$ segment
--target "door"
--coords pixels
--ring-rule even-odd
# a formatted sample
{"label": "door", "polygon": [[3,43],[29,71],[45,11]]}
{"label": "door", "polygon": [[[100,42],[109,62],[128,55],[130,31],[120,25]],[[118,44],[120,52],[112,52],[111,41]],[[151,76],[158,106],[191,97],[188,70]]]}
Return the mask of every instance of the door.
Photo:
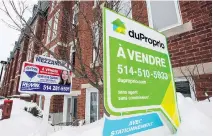
{"label": "door", "polygon": [[95,88],[90,88],[86,89],[86,100],[85,109],[86,107],[85,112],[85,117],[86,123],[91,123],[96,121],[97,119],[98,121],[99,115],[99,97],[98,90]]}
{"label": "door", "polygon": [[68,105],[67,110],[67,121],[65,122],[71,122],[74,120],[72,119],[77,119],[77,97],[70,97],[72,98],[68,98],[67,101],[67,107]]}

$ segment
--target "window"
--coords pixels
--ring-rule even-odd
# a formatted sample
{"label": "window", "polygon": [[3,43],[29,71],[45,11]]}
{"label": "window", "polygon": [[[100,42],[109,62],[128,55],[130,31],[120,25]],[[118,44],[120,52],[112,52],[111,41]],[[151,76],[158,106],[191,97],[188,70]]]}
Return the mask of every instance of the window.
{"label": "window", "polygon": [[36,35],[36,30],[37,22],[39,21],[36,20],[34,24],[32,29],[34,34]]}
{"label": "window", "polygon": [[86,91],[86,96],[85,111],[85,119],[86,123],[91,123],[97,121],[99,117],[99,94],[97,89],[95,88],[87,88]]}
{"label": "window", "polygon": [[94,64],[96,60],[97,63],[99,60],[99,54],[97,53],[100,53],[100,49],[99,42],[100,38],[99,40],[99,30],[98,21],[96,21],[96,22],[92,24],[93,38],[93,47],[94,45],[93,50],[93,62]]}
{"label": "window", "polygon": [[189,82],[190,81],[178,81],[180,82],[175,82],[176,90],[176,92],[180,92],[181,93],[186,97],[191,97],[190,89]]}
{"label": "window", "polygon": [[74,66],[75,66],[75,54],[76,50],[75,50],[73,42],[72,42],[70,50],[70,57],[71,65]]}
{"label": "window", "polygon": [[191,77],[187,77],[187,79],[184,77],[178,77],[180,78],[175,78],[176,93],[177,92],[181,93],[184,97],[190,97],[195,100],[195,96],[193,90],[195,90],[194,82],[193,81]]}
{"label": "window", "polygon": [[149,26],[157,30],[162,31],[182,24],[182,21],[180,16],[180,12],[179,5],[178,1],[174,0],[175,1],[147,1],[148,14],[149,20]]}
{"label": "window", "polygon": [[94,0],[94,4],[92,8],[96,8],[97,6],[98,5],[99,5],[100,0]]}
{"label": "window", "polygon": [[57,36],[58,24],[59,16],[59,12],[61,11],[56,12],[56,14],[54,15],[54,19],[53,28],[52,40],[56,38]]}
{"label": "window", "polygon": [[52,27],[51,28],[52,24],[52,20],[51,18],[48,22],[48,29],[47,36],[47,40],[46,44],[48,44],[49,43],[51,38],[51,34],[52,30],[51,31]]}
{"label": "window", "polygon": [[55,7],[57,3],[57,1],[52,1],[51,12],[52,12]]}
{"label": "window", "polygon": [[75,25],[77,25],[78,21],[78,15],[79,9],[78,4],[75,4],[73,11],[73,22],[71,22]]}
{"label": "window", "polygon": [[32,48],[33,43],[31,43],[28,48],[27,55],[27,61],[30,61],[32,58],[33,46]]}
{"label": "window", "polygon": [[97,105],[98,107],[98,102],[97,97],[98,93],[96,92],[91,92],[90,95],[90,123],[95,122],[98,118],[98,113],[97,115],[98,111],[98,109]]}
{"label": "window", "polygon": [[22,52],[24,48],[24,40],[23,42],[22,40],[21,45],[20,51]]}
{"label": "window", "polygon": [[129,18],[132,18],[132,11],[131,4],[131,0],[123,0],[125,1],[121,1],[117,3],[117,2],[116,0],[114,4],[117,4],[112,8],[117,11],[119,11],[117,12]]}

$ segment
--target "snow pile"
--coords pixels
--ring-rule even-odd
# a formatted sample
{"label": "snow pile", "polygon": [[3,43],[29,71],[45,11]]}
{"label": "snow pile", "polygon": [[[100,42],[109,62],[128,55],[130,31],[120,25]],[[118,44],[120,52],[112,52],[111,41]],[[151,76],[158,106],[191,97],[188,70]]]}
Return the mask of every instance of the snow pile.
{"label": "snow pile", "polygon": [[[182,122],[178,130],[177,134],[171,136],[211,136],[212,132],[211,133],[212,123],[211,124],[212,117],[212,103],[206,100],[199,102],[194,102],[189,98],[185,98],[180,94],[178,94],[178,105]],[[35,117],[31,114],[23,110],[26,106],[28,110],[32,108],[38,106],[33,103],[25,102],[27,101],[17,99],[13,99],[13,107],[12,111],[11,118],[0,121],[0,135],[3,136],[40,136],[42,127],[41,126],[42,118]],[[74,127],[68,126],[64,127],[58,126],[56,127],[48,126],[48,136],[102,136],[102,131],[104,124],[104,119],[100,120],[90,124],[78,127]],[[160,135],[158,133],[154,134],[155,136]],[[162,133],[164,133],[164,129],[162,129]],[[0,103],[3,103],[1,99]]]}
{"label": "snow pile", "polygon": [[28,103],[24,108],[25,111],[29,112],[35,116],[42,117],[43,113],[40,107],[35,103],[31,102],[32,103]]}
{"label": "snow pile", "polygon": [[[40,128],[42,120],[41,118],[35,117],[31,114],[25,111],[24,112],[24,107],[30,105],[28,104],[30,103],[23,100],[13,98],[13,104],[12,111],[10,119],[5,119],[0,121],[0,135],[3,136],[29,136],[29,135],[33,136],[40,132]],[[49,125],[48,132],[49,134],[53,132],[54,132],[52,126]]]}
{"label": "snow pile", "polygon": [[184,98],[183,95],[179,94],[178,95],[178,105],[180,113],[181,119],[181,125],[178,130],[177,135],[178,136],[185,136],[189,135],[198,136],[204,135],[202,136],[211,136],[212,123],[211,122],[212,119],[210,115],[212,114],[212,104],[213,103],[204,101],[198,102],[194,102],[189,98]]}
{"label": "snow pile", "polygon": [[[211,131],[212,125],[211,120],[212,120],[211,116],[212,112],[212,103],[207,101],[207,100],[199,102],[195,102],[190,98],[184,98],[182,94],[178,93],[177,95],[178,99],[178,105],[182,122],[177,132],[178,133],[170,136],[192,136],[190,135],[197,136],[211,136],[212,132]],[[98,121],[84,126],[78,127],[67,127],[62,130],[52,134],[51,136],[71,136],[69,135],[76,136],[102,136],[102,131],[104,124],[104,120],[102,119]],[[155,135],[159,135],[157,132],[156,134],[152,134]]]}

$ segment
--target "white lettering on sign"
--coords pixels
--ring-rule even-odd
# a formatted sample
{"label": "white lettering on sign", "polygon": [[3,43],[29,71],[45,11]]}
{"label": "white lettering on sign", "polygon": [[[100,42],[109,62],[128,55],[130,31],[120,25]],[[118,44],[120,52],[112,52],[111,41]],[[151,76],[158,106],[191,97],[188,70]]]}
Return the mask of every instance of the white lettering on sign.
{"label": "white lettering on sign", "polygon": [[125,59],[127,58],[132,61],[135,61],[148,64],[153,65],[155,65],[161,67],[166,67],[165,63],[165,59],[163,58],[156,57],[148,54],[146,54],[142,52],[140,52],[133,50],[128,49],[124,50],[121,45],[118,49],[117,56],[118,58],[121,57]]}

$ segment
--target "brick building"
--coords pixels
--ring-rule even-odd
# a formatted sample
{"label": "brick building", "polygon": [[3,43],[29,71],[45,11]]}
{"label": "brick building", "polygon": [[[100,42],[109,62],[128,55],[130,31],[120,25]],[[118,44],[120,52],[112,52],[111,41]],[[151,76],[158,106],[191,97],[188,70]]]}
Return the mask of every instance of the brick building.
{"label": "brick building", "polygon": [[[130,9],[127,16],[163,33],[168,39],[168,47],[171,58],[176,87],[177,91],[193,99],[202,100],[207,98],[212,95],[212,24],[212,1],[155,1],[126,1],[121,3],[125,8],[121,9],[119,13],[126,15],[128,9]],[[63,59],[66,59],[72,61],[74,67],[79,67],[80,63],[75,54],[75,49],[72,48],[73,42],[66,30],[70,29],[67,25],[67,15],[70,16],[73,24],[83,30],[88,27],[83,15],[78,12],[84,12],[90,20],[91,26],[96,22],[93,14],[95,10],[101,10],[97,1],[80,1],[80,7],[73,1],[67,1],[59,2],[55,1],[53,2],[49,2],[49,6],[42,6],[43,10],[35,10],[37,9],[41,9],[41,6],[35,6],[33,16],[29,21],[30,26],[35,30],[34,33],[45,46]],[[103,114],[103,104],[101,100],[102,96],[99,92],[99,90],[93,86],[84,78],[77,77],[74,76],[72,80],[72,92],[70,96],[53,96],[51,100],[50,112],[52,123],[66,122],[70,122],[72,116],[76,117],[80,119],[85,119],[87,124],[101,118]],[[45,56],[53,57],[50,53],[44,50],[36,43],[35,43],[23,32],[10,56],[3,81],[3,95],[10,95],[18,93],[17,86],[19,81],[20,67],[23,61],[28,61],[32,62],[35,54],[41,54]],[[83,61],[88,67],[95,63],[94,58],[95,54],[94,49],[91,45],[93,40],[91,37],[92,33],[88,31],[79,32],[78,38],[81,40],[82,55]],[[42,96],[38,96],[36,101],[42,106],[44,100]],[[106,6],[106,3],[101,2],[101,6]],[[86,68],[88,75],[92,74]]]}

